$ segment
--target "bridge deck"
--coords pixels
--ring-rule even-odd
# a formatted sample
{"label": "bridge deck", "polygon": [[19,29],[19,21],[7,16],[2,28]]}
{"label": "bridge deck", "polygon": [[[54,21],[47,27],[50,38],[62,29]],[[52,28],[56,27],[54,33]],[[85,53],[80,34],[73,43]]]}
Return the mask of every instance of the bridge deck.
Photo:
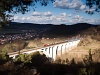
{"label": "bridge deck", "polygon": [[[37,51],[40,49],[46,48],[47,47],[54,46],[66,43],[76,41],[79,39],[74,39],[72,40],[66,40],[62,42],[57,43],[48,45],[40,48],[36,48],[28,49],[20,50],[20,53],[28,52],[31,51],[36,50],[34,51],[38,50]],[[19,53],[19,51],[16,52],[8,53],[8,55],[14,55]]]}

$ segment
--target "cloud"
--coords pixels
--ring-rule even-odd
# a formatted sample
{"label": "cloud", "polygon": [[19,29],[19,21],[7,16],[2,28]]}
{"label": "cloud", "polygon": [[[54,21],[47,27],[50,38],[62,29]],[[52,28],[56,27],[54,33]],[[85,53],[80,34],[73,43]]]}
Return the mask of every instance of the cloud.
{"label": "cloud", "polygon": [[41,16],[41,13],[37,12],[33,12],[32,15],[33,16]]}
{"label": "cloud", "polygon": [[49,12],[44,12],[44,14],[42,15],[47,16],[52,16],[53,14],[52,13],[48,11]]}
{"label": "cloud", "polygon": [[[64,12],[57,14],[59,15],[55,15],[51,12],[46,13],[48,12],[44,12],[40,13],[42,15],[40,16],[32,16],[34,15],[26,16],[22,15],[24,16],[14,16],[14,22],[20,22],[31,23],[44,24],[68,24],[66,25],[70,24],[81,23],[87,23],[96,24],[94,23],[99,24],[100,24],[100,20],[98,18],[97,20],[84,18],[83,16],[78,15],[74,15],[74,16],[71,14],[67,14]],[[37,13],[39,13],[38,11]]]}
{"label": "cloud", "polygon": [[82,10],[86,8],[86,5],[81,5],[80,9]]}
{"label": "cloud", "polygon": [[54,7],[64,9],[72,9],[81,10],[85,9],[85,6],[81,0],[57,0],[53,3],[54,5]]}
{"label": "cloud", "polygon": [[77,23],[78,21],[78,23],[85,22],[85,21],[84,17],[83,17],[79,15],[75,15],[72,19]]}
{"label": "cloud", "polygon": [[81,0],[55,0],[55,2],[53,4],[55,8],[68,9],[75,9],[75,12],[73,13],[80,12],[80,10],[83,10],[89,12],[94,12],[97,7],[97,6],[94,5],[92,8],[90,8],[84,4]]}
{"label": "cloud", "polygon": [[96,8],[96,6],[91,7],[93,8],[86,7],[85,11],[92,12],[94,12]]}
{"label": "cloud", "polygon": [[14,16],[14,20],[20,19],[19,18],[19,16]]}
{"label": "cloud", "polygon": [[72,14],[69,14],[68,17],[72,17]]}
{"label": "cloud", "polygon": [[59,15],[65,17],[68,15],[64,12]]}
{"label": "cloud", "polygon": [[34,12],[30,15],[35,16],[47,16],[48,17],[54,15],[49,11],[47,12],[40,12],[42,13],[38,12]]}
{"label": "cloud", "polygon": [[79,19],[77,20],[82,19],[84,18],[78,15],[76,15],[75,14],[74,19]]}

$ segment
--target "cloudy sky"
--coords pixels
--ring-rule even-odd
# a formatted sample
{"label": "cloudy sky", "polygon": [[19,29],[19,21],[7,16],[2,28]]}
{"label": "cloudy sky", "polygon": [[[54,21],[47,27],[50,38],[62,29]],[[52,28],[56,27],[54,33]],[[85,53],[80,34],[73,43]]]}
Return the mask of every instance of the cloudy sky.
{"label": "cloudy sky", "polygon": [[30,9],[32,10],[27,13],[23,15],[21,14],[16,14],[13,19],[14,19],[14,22],[30,23],[46,24],[64,24],[68,25],[78,23],[87,23],[96,24],[100,24],[100,13],[95,12],[95,14],[91,15],[90,15],[84,12],[87,11],[94,11],[96,7],[95,5],[94,7],[90,9],[87,6],[86,8],[85,1],[86,0],[55,0],[55,2],[54,3],[50,3],[46,6],[41,6],[38,2],[35,6],[35,12],[31,7]]}

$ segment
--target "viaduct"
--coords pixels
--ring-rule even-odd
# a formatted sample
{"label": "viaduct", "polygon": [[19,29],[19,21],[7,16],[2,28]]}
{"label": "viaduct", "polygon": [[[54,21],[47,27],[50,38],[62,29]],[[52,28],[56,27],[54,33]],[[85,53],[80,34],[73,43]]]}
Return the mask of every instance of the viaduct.
{"label": "viaduct", "polygon": [[[25,50],[21,51],[22,54],[28,54],[33,53],[37,51],[39,51],[41,54],[41,52],[45,54],[46,56],[47,57],[53,59],[55,61],[57,56],[61,56],[63,54],[68,52],[77,47],[77,46],[81,39],[74,39],[72,40],[67,41],[69,40],[67,40],[63,42],[52,45],[41,48],[35,50],[31,49],[28,49],[27,51],[23,51]],[[12,57],[14,59],[18,54],[18,52],[14,52],[12,53],[8,53],[9,57]]]}

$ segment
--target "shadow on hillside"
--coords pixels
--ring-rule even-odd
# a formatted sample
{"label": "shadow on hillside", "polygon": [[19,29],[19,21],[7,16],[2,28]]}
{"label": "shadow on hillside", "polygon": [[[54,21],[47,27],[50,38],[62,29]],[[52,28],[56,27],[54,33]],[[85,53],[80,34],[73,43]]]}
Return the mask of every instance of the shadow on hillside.
{"label": "shadow on hillside", "polygon": [[[35,54],[37,55],[33,56],[31,62],[32,60],[32,62],[31,66],[35,66],[40,73],[40,75],[100,75],[100,70],[99,72],[100,67],[100,63],[94,63],[92,59],[91,49],[90,51],[89,49],[89,56],[88,57],[83,59],[83,62],[80,62],[76,63],[74,57],[69,63],[67,59],[65,62],[59,61],[55,62],[51,62],[51,64],[48,59],[47,59],[45,55],[40,56],[42,55],[39,54]],[[66,65],[65,63],[66,61]]]}
{"label": "shadow on hillside", "polygon": [[61,64],[45,64],[39,67],[38,70],[39,70],[41,75],[100,75],[100,70],[99,72],[100,67],[100,63],[93,63],[90,65],[84,65],[81,63],[75,64],[75,62],[73,62],[69,65]]}

